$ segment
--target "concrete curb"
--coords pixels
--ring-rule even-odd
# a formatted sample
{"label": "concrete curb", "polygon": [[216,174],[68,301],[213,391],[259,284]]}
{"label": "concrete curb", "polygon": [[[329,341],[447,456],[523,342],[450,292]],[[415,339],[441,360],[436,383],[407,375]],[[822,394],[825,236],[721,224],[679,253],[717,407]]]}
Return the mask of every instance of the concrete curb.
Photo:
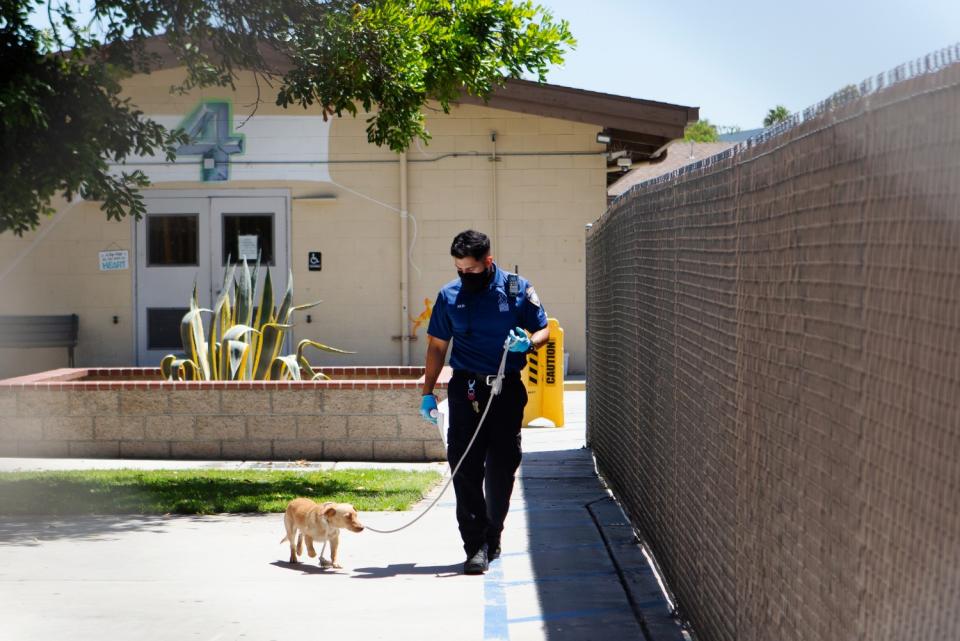
{"label": "concrete curb", "polygon": [[661,590],[654,571],[637,540],[631,524],[617,502],[611,496],[588,504],[587,508],[600,531],[635,614],[641,621],[649,641],[689,641],[690,637],[684,633],[678,621],[671,616],[671,607]]}

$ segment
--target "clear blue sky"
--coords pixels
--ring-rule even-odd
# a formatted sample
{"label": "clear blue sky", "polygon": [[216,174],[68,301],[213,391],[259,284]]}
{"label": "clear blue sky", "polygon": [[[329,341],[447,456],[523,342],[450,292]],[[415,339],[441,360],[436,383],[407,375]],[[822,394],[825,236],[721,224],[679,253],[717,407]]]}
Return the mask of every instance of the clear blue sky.
{"label": "clear blue sky", "polygon": [[842,87],[948,45],[960,42],[960,0],[875,1],[851,0],[809,0],[799,3],[759,2],[755,0],[712,1],[620,0],[535,0],[569,22],[579,45],[568,57],[564,66],[549,73],[549,83],[699,107],[701,116],[718,125],[736,125],[748,130],[760,126],[768,109],[782,103],[793,112],[814,104]]}

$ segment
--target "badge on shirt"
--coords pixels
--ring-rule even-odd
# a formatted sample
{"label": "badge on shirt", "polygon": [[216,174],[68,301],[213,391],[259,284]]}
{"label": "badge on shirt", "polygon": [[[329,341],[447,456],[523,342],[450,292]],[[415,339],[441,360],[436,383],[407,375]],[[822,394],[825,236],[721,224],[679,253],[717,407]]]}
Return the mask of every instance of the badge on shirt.
{"label": "badge on shirt", "polygon": [[507,296],[502,292],[498,292],[498,304],[500,312],[509,312],[509,306]]}
{"label": "badge on shirt", "polygon": [[533,286],[531,286],[526,289],[526,296],[529,302],[530,302],[537,307],[541,307],[541,304]]}

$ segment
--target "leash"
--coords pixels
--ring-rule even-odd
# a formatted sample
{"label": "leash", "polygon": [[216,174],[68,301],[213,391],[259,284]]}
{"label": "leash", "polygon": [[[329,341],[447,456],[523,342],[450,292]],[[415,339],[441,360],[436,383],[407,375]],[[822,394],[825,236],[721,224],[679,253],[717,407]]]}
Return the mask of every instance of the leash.
{"label": "leash", "polygon": [[438,502],[449,487],[468,454],[483,424],[495,396],[499,395],[502,387],[508,351],[508,340],[504,342],[503,352],[497,373],[494,380],[490,385],[491,391],[486,406],[474,433],[463,453],[440,492],[424,510],[411,521],[397,528],[386,530],[381,530],[365,525],[365,529],[378,533],[387,534],[398,532],[411,526],[428,513]]}

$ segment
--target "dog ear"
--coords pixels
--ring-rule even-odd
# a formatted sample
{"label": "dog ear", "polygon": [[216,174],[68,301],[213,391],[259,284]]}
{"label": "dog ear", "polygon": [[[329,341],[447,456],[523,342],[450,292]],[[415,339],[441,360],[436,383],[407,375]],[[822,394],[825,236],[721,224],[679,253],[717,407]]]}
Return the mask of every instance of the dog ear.
{"label": "dog ear", "polygon": [[324,511],[324,516],[331,518],[335,516],[336,514],[336,508],[332,506],[331,506]]}

